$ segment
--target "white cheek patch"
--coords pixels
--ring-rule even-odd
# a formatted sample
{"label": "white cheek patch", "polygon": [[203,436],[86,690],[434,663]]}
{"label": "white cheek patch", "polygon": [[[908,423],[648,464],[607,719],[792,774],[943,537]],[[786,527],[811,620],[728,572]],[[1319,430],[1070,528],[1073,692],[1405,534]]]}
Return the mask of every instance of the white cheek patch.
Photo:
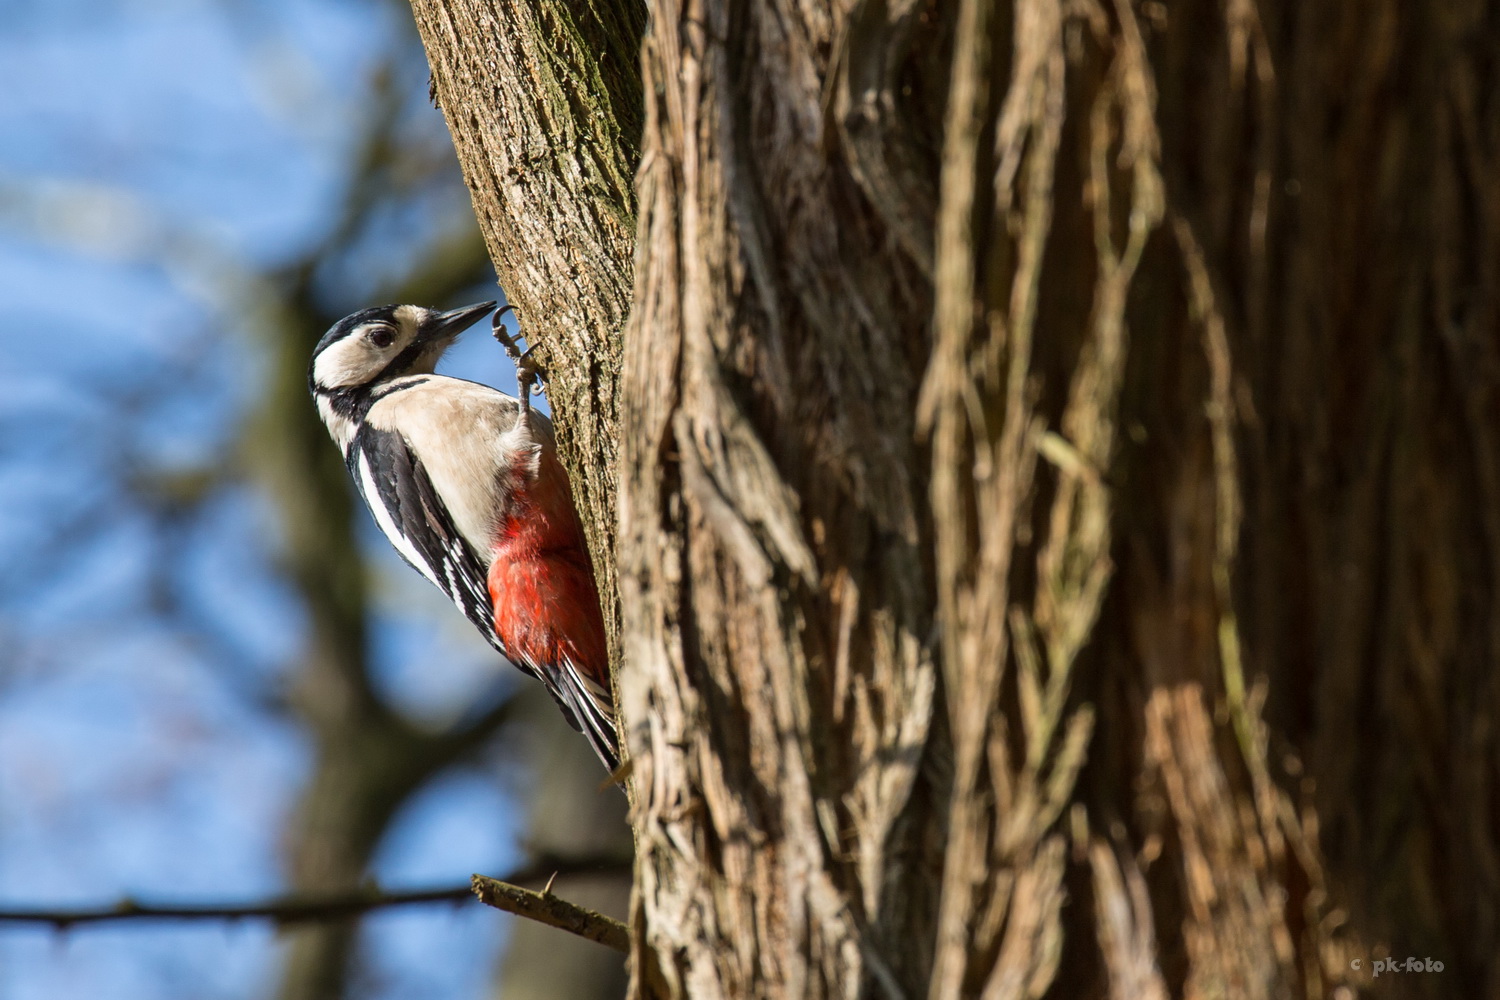
{"label": "white cheek patch", "polygon": [[387,358],[371,344],[359,330],[327,348],[319,355],[314,366],[314,378],[316,383],[327,388],[338,388],[363,383],[379,372],[385,365]]}
{"label": "white cheek patch", "polygon": [[368,335],[373,327],[391,327],[388,322],[376,322],[361,325],[323,351],[314,362],[313,375],[317,384],[330,389],[362,384],[372,381],[410,343],[417,329],[417,322],[408,323],[402,317],[402,310],[426,311],[416,307],[401,307],[397,312],[399,328],[394,342],[383,349],[371,342]]}

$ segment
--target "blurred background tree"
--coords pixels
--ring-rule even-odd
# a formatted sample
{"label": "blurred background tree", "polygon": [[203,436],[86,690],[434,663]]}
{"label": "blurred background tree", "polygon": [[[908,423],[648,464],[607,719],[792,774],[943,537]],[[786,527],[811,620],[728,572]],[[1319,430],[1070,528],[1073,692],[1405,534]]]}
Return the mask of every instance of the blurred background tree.
{"label": "blurred background tree", "polygon": [[[92,0],[6,10],[1,18],[0,284],[8,317],[3,368],[16,391],[0,404],[0,630],[0,893],[5,901],[96,902],[122,897],[227,900],[362,884],[461,883],[472,870],[501,874],[535,852],[617,858],[597,875],[559,879],[583,902],[623,914],[629,844],[621,795],[599,792],[589,751],[375,535],[306,396],[306,359],[320,332],[350,310],[385,300],[451,305],[495,296],[494,281],[440,116],[427,103],[427,68],[404,4],[370,2],[135,3]],[[573,996],[618,995],[623,983],[620,956],[564,935],[497,954],[508,919],[479,910],[407,910],[271,936],[264,927],[141,926],[70,931],[0,929],[0,997],[528,996],[529,962],[566,965]],[[514,388],[505,357],[481,335],[455,353],[453,373]]]}

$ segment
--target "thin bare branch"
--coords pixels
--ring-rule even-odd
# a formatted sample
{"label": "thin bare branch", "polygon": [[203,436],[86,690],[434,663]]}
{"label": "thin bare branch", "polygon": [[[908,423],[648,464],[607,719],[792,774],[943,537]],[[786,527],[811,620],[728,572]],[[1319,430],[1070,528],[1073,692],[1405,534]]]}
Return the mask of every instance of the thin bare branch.
{"label": "thin bare branch", "polygon": [[477,874],[472,877],[472,890],[479,900],[492,907],[566,931],[623,953],[628,952],[630,941],[629,930],[625,924],[607,916],[569,902],[550,893],[550,880],[546,891],[538,892],[503,881]]}
{"label": "thin bare branch", "polygon": [[344,919],[376,909],[443,902],[462,903],[469,894],[468,887],[445,886],[437,888],[387,892],[372,887],[341,893],[287,895],[252,903],[148,904],[126,898],[116,903],[72,909],[57,909],[45,907],[17,907],[0,909],[0,923],[50,924],[61,931],[79,925],[136,920],[220,920],[269,919],[279,926]]}
{"label": "thin bare branch", "polygon": [[[135,920],[223,920],[267,919],[280,926],[341,920],[356,917],[373,910],[434,903],[464,903],[477,893],[480,880],[526,896],[543,896],[512,883],[545,881],[548,886],[559,876],[622,870],[627,866],[620,859],[591,857],[578,859],[544,859],[516,871],[503,881],[476,875],[472,884],[388,892],[372,885],[344,891],[323,893],[294,893],[249,903],[144,903],[127,898],[111,904],[72,908],[36,906],[0,907],[0,924],[48,924],[60,930],[82,925]],[[547,894],[550,912],[566,912],[572,905]],[[479,894],[481,900],[509,912],[532,917],[525,909],[502,906]],[[552,918],[533,916],[540,921],[559,927]]]}

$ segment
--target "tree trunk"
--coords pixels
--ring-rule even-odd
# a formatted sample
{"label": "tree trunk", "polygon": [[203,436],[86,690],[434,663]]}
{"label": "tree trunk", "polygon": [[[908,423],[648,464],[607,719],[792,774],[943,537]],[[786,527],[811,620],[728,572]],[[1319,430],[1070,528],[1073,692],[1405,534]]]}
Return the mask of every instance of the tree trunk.
{"label": "tree trunk", "polygon": [[610,644],[617,649],[619,619],[615,573],[617,429],[621,335],[630,306],[635,222],[634,168],[637,157],[641,101],[638,52],[647,11],[636,3],[580,5],[556,0],[413,0],[412,7],[432,72],[433,93],[445,115],[500,283],[543,367],[560,456],[568,470],[594,562]]}
{"label": "tree trunk", "polygon": [[[519,182],[597,200],[609,191],[566,157],[504,158],[496,150],[614,147],[629,162],[633,119],[580,127],[591,106],[548,81],[559,67],[620,66],[622,34],[554,25],[546,2],[415,0],[419,22],[449,16],[423,33],[481,218],[489,219],[502,283],[527,282],[540,314],[577,316],[551,366],[599,381],[597,409],[561,384],[558,415],[612,441],[571,453],[595,543],[606,587],[617,579],[623,612],[619,698],[635,768],[635,992],[659,996],[1111,997],[1344,995],[1473,996],[1500,994],[1495,720],[1500,649],[1500,354],[1499,17],[1482,3],[1313,5],[1280,0],[1181,3],[873,0],[842,5],[654,0],[640,88],[620,72],[612,108],[644,93],[633,306],[621,341],[624,295],[588,315],[573,307],[583,281],[618,291],[630,278],[628,232],[604,254],[576,254],[620,232],[562,198],[517,199]],[[1372,965],[1389,956],[1442,963],[1379,978]],[[618,474],[618,509],[600,506]]]}
{"label": "tree trunk", "polygon": [[[871,976],[886,990],[910,994],[929,969],[949,753],[942,735],[930,738],[937,691],[926,457],[918,440],[915,402],[930,341],[931,287],[921,249],[930,242],[935,170],[900,171],[936,149],[932,115],[887,101],[900,49],[919,46],[942,64],[942,26],[892,11],[864,11],[840,33],[829,17],[743,5],[704,9],[660,3],[644,56],[647,108],[636,307],[627,335],[622,395],[620,568],[626,644],[620,706],[636,738],[638,939],[655,987],[672,997],[855,996]],[[911,100],[937,102],[925,83]],[[928,235],[899,228],[910,219]]]}

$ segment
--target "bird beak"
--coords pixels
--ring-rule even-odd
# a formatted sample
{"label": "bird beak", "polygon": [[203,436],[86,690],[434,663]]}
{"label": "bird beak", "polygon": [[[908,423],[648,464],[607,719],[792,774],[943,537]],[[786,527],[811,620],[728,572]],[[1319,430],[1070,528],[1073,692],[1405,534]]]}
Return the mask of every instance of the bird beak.
{"label": "bird beak", "polygon": [[488,301],[481,303],[459,308],[433,315],[423,324],[419,334],[419,340],[424,343],[444,343],[449,342],[495,308],[496,302]]}

